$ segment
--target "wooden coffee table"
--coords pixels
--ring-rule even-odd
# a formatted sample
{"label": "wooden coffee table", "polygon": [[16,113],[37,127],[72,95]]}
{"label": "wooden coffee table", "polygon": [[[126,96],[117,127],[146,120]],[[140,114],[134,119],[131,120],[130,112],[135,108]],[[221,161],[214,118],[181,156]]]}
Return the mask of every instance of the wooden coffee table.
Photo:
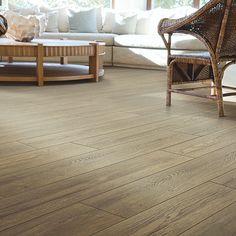
{"label": "wooden coffee table", "polygon": [[[10,39],[0,38],[0,56],[7,57],[8,61],[0,64],[0,81],[37,81],[38,86],[43,86],[45,81],[79,80],[84,79],[89,79],[98,82],[100,77],[104,76],[103,63],[103,57],[105,53],[105,43],[101,42],[96,42],[72,40],[56,40],[36,39],[28,43],[17,42]],[[89,57],[89,66],[70,64],[67,63],[67,57],[71,56],[84,56]],[[36,58],[35,63],[25,62],[13,62],[13,58],[22,58]],[[57,64],[49,63],[44,63],[44,58],[48,57],[57,57],[61,60]]]}

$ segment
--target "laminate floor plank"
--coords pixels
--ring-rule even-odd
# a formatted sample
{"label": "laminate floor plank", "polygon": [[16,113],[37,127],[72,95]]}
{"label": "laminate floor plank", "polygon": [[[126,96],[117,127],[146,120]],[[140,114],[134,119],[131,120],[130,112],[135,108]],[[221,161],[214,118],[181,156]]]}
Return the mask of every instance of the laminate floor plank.
{"label": "laminate floor plank", "polygon": [[236,162],[235,145],[232,145],[217,151],[206,155],[161,172],[131,183],[119,188],[107,192],[83,201],[84,203],[97,208],[128,218],[148,209],[190,189],[210,180],[218,176],[236,168]]}
{"label": "laminate floor plank", "polygon": [[[32,190],[28,191],[2,199],[0,205],[0,216],[2,219],[2,223],[0,223],[0,227],[6,227],[10,224],[20,224],[22,220],[27,221],[32,215],[30,212],[34,211],[34,217],[38,217],[43,214],[40,210],[42,205],[48,202],[57,201],[62,203],[54,206],[57,208],[50,207],[44,209],[44,214],[75,203],[85,199],[124,185],[155,173],[169,168],[184,162],[189,161],[189,158],[171,154],[160,151],[156,151],[144,156],[144,155],[122,162],[81,175],[77,176]],[[24,214],[24,219],[16,217]],[[16,218],[20,219],[21,221],[15,222]],[[39,207],[38,211],[34,210]]]}
{"label": "laminate floor plank", "polygon": [[75,129],[54,133],[48,135],[44,135],[33,138],[22,138],[20,141],[21,143],[26,144],[35,148],[43,148],[64,143],[71,142],[75,141],[79,137],[84,138],[94,136],[102,135],[107,133],[111,133],[131,128],[137,128],[141,126],[157,122],[161,122],[168,119],[166,116],[147,115],[146,117],[134,117],[126,119],[117,120],[117,121],[106,122],[100,125],[96,124],[88,124],[84,127],[82,127]]}
{"label": "laminate floor plank", "polygon": [[[106,120],[114,121],[120,119],[124,119],[138,116],[138,114],[133,113],[129,112],[125,112],[119,111],[111,113],[107,113],[103,111],[94,112],[93,116],[92,114],[86,116],[87,112],[86,111],[84,115],[83,116],[79,106],[79,108],[78,109],[74,108],[74,111],[66,110],[61,113],[59,112],[55,112],[47,113],[47,115],[43,114],[38,115],[38,113],[36,117],[30,117],[30,121],[27,122],[27,118],[18,122],[13,120],[9,122],[9,121],[5,123],[7,128],[8,132],[16,131],[18,127],[18,130],[28,129],[37,127],[41,125],[46,126],[52,125],[56,123],[71,122],[77,121],[78,123],[83,124],[84,124],[86,118],[87,124],[91,123],[92,125],[96,119],[97,124],[98,124],[102,123],[100,122]],[[69,111],[69,116],[68,114]]]}
{"label": "laminate floor plank", "polygon": [[236,189],[236,169],[233,170],[212,180],[215,184],[216,183],[232,188]]}
{"label": "laminate floor plank", "polygon": [[144,139],[139,139],[133,142],[101,150],[90,152],[73,157],[60,160],[54,163],[47,164],[7,175],[1,177],[0,184],[1,185],[0,192],[0,196],[5,197],[22,192],[23,191],[35,188],[81,174],[106,166],[120,162],[140,155],[149,153],[175,143],[183,142],[190,139],[195,138],[195,136],[187,135],[186,134],[178,135],[178,139],[175,138],[175,133],[171,132],[162,133],[157,131],[153,132],[143,140]]}
{"label": "laminate floor plank", "polygon": [[26,208],[32,208],[46,202],[59,198],[64,198],[63,202],[66,202],[66,198],[68,198],[67,204],[71,204],[85,199],[90,197],[124,185],[155,173],[161,171],[190,160],[189,158],[184,157],[177,155],[175,155],[161,151],[156,151],[146,155],[142,155],[138,157],[109,166],[81,175],[41,187],[30,191],[26,191],[20,194],[10,196],[1,200],[0,207],[1,210],[0,217],[19,212],[23,212]]}
{"label": "laminate floor plank", "polygon": [[108,213],[100,210],[78,203],[65,208],[59,209],[59,210],[43,216],[32,220],[25,223],[0,232],[0,235],[5,236],[20,235],[24,236],[29,235],[52,235],[63,236],[68,235],[73,236],[77,236],[79,231],[79,235],[83,236],[90,235],[121,221],[122,218]]}
{"label": "laminate floor plank", "polygon": [[[175,134],[173,131],[169,130],[168,131],[164,125],[166,121],[162,122],[158,122],[136,127],[131,128],[111,133],[107,133],[103,135],[94,136],[86,138],[86,137],[76,140],[72,142],[83,145],[87,145],[96,148],[101,149],[110,147],[133,141],[147,138],[154,135],[157,137],[161,137],[165,138],[165,136],[169,136],[170,133]],[[193,138],[196,137],[196,138],[199,136],[192,136]],[[171,143],[167,144],[168,145],[172,145],[172,141]]]}
{"label": "laminate floor plank", "polygon": [[214,119],[216,120],[210,119],[212,120],[207,119],[205,122],[204,119],[201,123],[197,123],[193,125],[187,125],[184,127],[178,128],[174,131],[188,133],[194,135],[202,136],[206,136],[212,134],[214,135],[214,133],[224,131],[222,130],[226,130],[226,132],[236,128],[234,120],[224,120]]}
{"label": "laminate floor plank", "polygon": [[225,187],[214,184],[208,182],[202,185],[201,185],[162,203],[152,208],[130,218],[96,234],[96,236],[118,236],[122,235],[129,236],[147,236],[178,235],[205,219],[207,218],[235,202],[236,191]]}
{"label": "laminate floor plank", "polygon": [[61,145],[57,146],[52,146],[48,148],[32,151],[26,153],[10,156],[3,156],[1,157],[0,168],[0,176],[8,175],[12,176],[12,173],[23,172],[27,169],[40,166],[46,164],[65,159],[66,158],[80,155],[81,154],[90,152],[96,150],[93,148],[87,147],[85,146],[69,143]]}
{"label": "laminate floor plank", "polygon": [[229,129],[213,133],[214,134],[209,134],[186,142],[168,147],[164,150],[174,153],[182,155],[186,155],[191,157],[196,158],[211,152],[222,148],[226,146],[234,143],[234,144],[236,148],[236,128],[231,128],[233,129]]}
{"label": "laminate floor plank", "polygon": [[[100,117],[91,117],[86,119],[84,118],[72,117],[68,117],[63,120],[52,120],[48,123],[43,122],[33,126],[27,127],[18,126],[18,128],[14,127],[7,129],[7,133],[0,135],[0,142],[3,143],[9,142],[9,140],[14,139],[19,141],[21,139],[31,139],[31,138],[45,135],[49,135],[55,133],[65,132],[72,131],[76,129],[88,129],[88,124],[91,127],[96,127],[100,125],[101,126],[105,124],[106,119],[110,120],[111,124],[113,120],[113,122],[129,119],[133,119],[139,115],[129,113],[115,113],[117,114],[103,115]],[[13,135],[14,132],[14,137]]]}
{"label": "laminate floor plank", "polygon": [[189,230],[182,234],[180,235],[186,236],[191,235],[198,236],[202,235],[209,236],[215,235],[213,236],[232,236],[236,235],[236,226],[235,222],[236,216],[236,203],[234,203],[221,211],[208,218]]}
{"label": "laminate floor plank", "polygon": [[[206,120],[197,116],[193,118],[188,116],[182,116],[180,117],[173,117],[164,121],[159,122],[157,123],[153,123],[143,126],[139,127],[135,127],[117,132],[111,133],[107,133],[103,135],[99,135],[90,137],[82,137],[79,139],[72,142],[76,143],[91,146],[97,148],[105,148],[111,146],[117,145],[122,143],[126,143],[128,141],[133,139],[137,139],[139,136],[143,136],[148,135],[149,130],[153,130],[157,129],[161,132],[176,131],[176,132],[184,127],[189,127],[194,126],[197,121],[200,120]],[[189,133],[184,131],[179,133]],[[227,125],[227,129],[231,126]],[[207,122],[209,122],[209,119],[207,119]],[[230,130],[226,132],[231,132],[231,130]],[[197,138],[200,135],[196,135]],[[205,126],[201,127],[204,129]],[[176,121],[176,125],[174,121]]]}
{"label": "laminate floor plank", "polygon": [[33,148],[28,145],[17,142],[12,142],[2,145],[0,145],[0,157],[5,156],[5,157],[13,155],[20,153],[23,153],[28,152],[34,150],[34,148]]}
{"label": "laminate floor plank", "polygon": [[[45,235],[50,236],[65,235],[88,236],[92,235],[111,236],[176,235],[186,232],[194,235],[199,230],[200,234],[215,232],[206,222],[224,222],[222,235],[227,227],[233,228],[229,235],[235,230],[231,222],[236,219],[234,215],[236,160],[236,107],[234,102],[225,102],[226,117],[217,118],[217,106],[214,101],[177,94],[172,94],[173,102],[171,107],[165,107],[166,89],[166,71],[106,67],[104,80],[98,83],[83,81],[46,83],[43,87],[38,88],[34,83],[0,83],[0,131],[0,235],[6,236],[33,235]],[[200,224],[203,230],[199,229]]]}

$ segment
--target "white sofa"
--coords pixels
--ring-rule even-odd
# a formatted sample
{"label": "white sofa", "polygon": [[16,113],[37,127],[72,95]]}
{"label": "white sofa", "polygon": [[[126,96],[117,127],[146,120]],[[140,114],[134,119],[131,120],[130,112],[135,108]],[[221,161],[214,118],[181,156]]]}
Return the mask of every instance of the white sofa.
{"label": "white sofa", "polygon": [[[161,38],[157,35],[120,35],[104,33],[54,33],[44,32],[40,38],[49,39],[56,39],[63,38],[79,40],[93,40],[104,41],[106,44],[106,54],[104,60],[105,65],[121,66],[126,67],[133,67],[151,69],[160,69],[165,68],[167,61],[167,52],[164,44]],[[172,45],[173,53],[180,53],[184,51],[205,51],[205,46],[199,40],[194,38],[190,36],[181,35],[173,36],[173,40]],[[88,60],[85,58],[71,58],[70,60],[74,62],[85,62]]]}
{"label": "white sofa", "polygon": [[[93,40],[104,41],[106,44],[106,54],[104,60],[105,65],[143,68],[160,69],[165,68],[167,61],[167,52],[164,44],[161,38],[157,33],[157,27],[160,20],[165,17],[179,18],[190,14],[196,10],[189,7],[183,7],[181,8],[173,9],[169,10],[165,9],[156,9],[149,11],[117,12],[113,10],[108,10],[103,14],[101,14],[103,27],[99,28],[97,33],[88,33],[56,32],[45,32],[41,33],[40,38],[49,39],[61,39],[86,40]],[[180,53],[183,51],[201,51],[205,50],[205,46],[198,40],[190,36],[182,35],[174,35],[172,45],[173,52]],[[117,14],[125,19],[131,15],[137,15],[136,27],[135,32],[123,34],[116,34],[111,27],[111,22],[115,20]],[[77,58],[70,58],[69,60],[76,63],[79,62],[85,63],[87,59],[85,58]],[[60,24],[64,26],[69,22],[65,22],[67,18],[64,15],[60,17]],[[121,26],[124,27],[124,23],[121,22]]]}

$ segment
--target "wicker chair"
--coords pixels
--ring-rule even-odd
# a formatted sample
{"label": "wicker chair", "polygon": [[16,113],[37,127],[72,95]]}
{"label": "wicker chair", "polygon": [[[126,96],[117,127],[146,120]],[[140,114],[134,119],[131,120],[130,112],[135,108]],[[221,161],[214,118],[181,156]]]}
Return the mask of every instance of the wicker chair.
{"label": "wicker chair", "polygon": [[[162,19],[159,24],[158,31],[164,42],[168,51],[168,71],[167,94],[167,106],[171,106],[171,94],[172,92],[185,94],[212,99],[217,101],[218,107],[218,112],[220,117],[224,116],[224,111],[223,96],[227,96],[236,95],[235,92],[223,94],[222,91],[222,80],[225,69],[231,64],[235,63],[236,55],[236,0],[212,0],[203,7],[193,14],[184,18],[178,19]],[[179,54],[171,55],[171,37],[173,33],[181,33],[193,35],[205,44],[208,52]],[[202,81],[200,80],[211,80],[211,84],[204,86],[192,86],[192,88],[188,88],[181,86],[183,88],[174,89],[172,85],[178,83]],[[194,93],[189,90],[201,89],[204,87],[211,88],[211,92],[208,96],[198,93]],[[232,89],[232,87],[226,87]]]}

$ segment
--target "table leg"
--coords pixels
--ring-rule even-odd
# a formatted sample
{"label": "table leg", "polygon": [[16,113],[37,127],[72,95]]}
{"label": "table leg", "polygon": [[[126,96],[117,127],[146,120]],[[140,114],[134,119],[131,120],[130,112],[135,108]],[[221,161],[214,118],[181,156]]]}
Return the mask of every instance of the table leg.
{"label": "table leg", "polygon": [[60,64],[63,65],[68,64],[68,57],[60,57]]}
{"label": "table leg", "polygon": [[94,79],[97,83],[99,80],[99,54],[98,50],[99,44],[97,43],[92,43],[90,44],[94,46],[94,55],[89,57],[89,73],[94,75]]}
{"label": "table leg", "polygon": [[7,63],[13,63],[13,57],[8,57],[7,61],[9,62]]}
{"label": "table leg", "polygon": [[43,46],[42,44],[38,44],[37,49],[37,55],[36,59],[37,67],[36,65],[37,69],[37,78],[38,86],[43,86],[44,84],[43,75],[44,77],[43,66]]}

